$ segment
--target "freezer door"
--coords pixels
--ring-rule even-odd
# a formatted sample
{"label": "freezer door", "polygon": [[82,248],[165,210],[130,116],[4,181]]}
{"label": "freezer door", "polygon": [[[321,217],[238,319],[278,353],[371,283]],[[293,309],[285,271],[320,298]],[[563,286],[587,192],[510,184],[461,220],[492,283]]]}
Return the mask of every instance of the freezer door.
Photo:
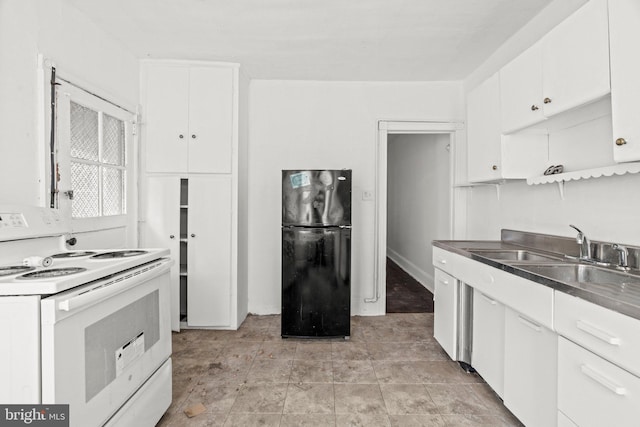
{"label": "freezer door", "polygon": [[282,226],[304,226],[351,226],[351,170],[282,170]]}
{"label": "freezer door", "polygon": [[330,228],[282,228],[282,337],[341,337],[350,335],[350,285],[351,229]]}

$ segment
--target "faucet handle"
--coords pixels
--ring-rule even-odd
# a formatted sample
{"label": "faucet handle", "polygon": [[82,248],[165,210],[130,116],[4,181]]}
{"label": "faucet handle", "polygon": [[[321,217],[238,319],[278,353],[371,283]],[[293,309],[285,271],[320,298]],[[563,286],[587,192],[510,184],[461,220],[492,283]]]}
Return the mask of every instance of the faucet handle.
{"label": "faucet handle", "polygon": [[625,246],[618,244],[612,244],[612,249],[619,252],[619,263],[618,268],[623,269],[628,269],[628,248]]}
{"label": "faucet handle", "polygon": [[584,233],[577,227],[575,225],[569,224],[570,227],[575,229],[578,233],[578,235],[576,238],[576,240],[578,244],[582,244],[583,243]]}

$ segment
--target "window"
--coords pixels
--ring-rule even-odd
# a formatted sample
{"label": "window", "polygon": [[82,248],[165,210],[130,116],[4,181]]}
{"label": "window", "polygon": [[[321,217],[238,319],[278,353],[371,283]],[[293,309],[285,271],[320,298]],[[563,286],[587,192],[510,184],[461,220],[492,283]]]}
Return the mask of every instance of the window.
{"label": "window", "polygon": [[56,142],[57,173],[58,207],[74,221],[74,230],[92,230],[126,225],[127,201],[133,195],[128,183],[133,173],[131,158],[133,139],[133,123],[134,115],[100,98],[66,83],[62,83],[57,89]]}
{"label": "window", "polygon": [[70,169],[71,189],[73,193],[71,208],[72,218],[83,218],[126,214],[125,126],[124,121],[102,112],[96,111],[71,101],[70,108]]}

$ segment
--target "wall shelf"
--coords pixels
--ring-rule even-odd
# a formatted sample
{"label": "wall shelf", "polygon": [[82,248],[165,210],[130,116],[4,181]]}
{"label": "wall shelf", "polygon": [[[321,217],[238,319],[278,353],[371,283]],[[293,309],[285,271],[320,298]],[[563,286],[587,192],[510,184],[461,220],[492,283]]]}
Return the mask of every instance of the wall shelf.
{"label": "wall shelf", "polygon": [[544,175],[533,177],[527,179],[527,184],[534,185],[562,182],[594,178],[605,176],[619,175],[640,173],[640,162],[632,162],[628,163],[623,163],[610,166],[568,172],[550,175]]}
{"label": "wall shelf", "polygon": [[545,175],[533,177],[527,179],[527,184],[531,185],[535,185],[553,183],[557,183],[561,198],[564,199],[564,185],[567,181],[588,179],[606,176],[633,174],[640,173],[640,162],[631,162],[629,163],[623,163],[610,166],[574,171],[564,173],[549,175]]}

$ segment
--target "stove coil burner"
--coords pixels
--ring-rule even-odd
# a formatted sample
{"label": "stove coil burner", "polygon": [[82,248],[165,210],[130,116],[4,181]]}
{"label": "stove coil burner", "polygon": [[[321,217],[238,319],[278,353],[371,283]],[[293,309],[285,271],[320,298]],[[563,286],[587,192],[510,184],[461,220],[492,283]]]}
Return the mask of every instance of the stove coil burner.
{"label": "stove coil burner", "polygon": [[106,259],[123,258],[137,256],[147,253],[147,251],[141,250],[125,250],[121,251],[108,252],[100,254],[94,255],[90,258],[94,259]]}
{"label": "stove coil burner", "polygon": [[59,259],[70,258],[74,258],[85,257],[96,254],[96,252],[90,251],[76,251],[72,252],[65,252],[56,254],[51,256],[51,258]]}
{"label": "stove coil burner", "polygon": [[28,279],[47,278],[51,278],[70,275],[86,271],[86,268],[76,267],[70,267],[68,268],[58,268],[46,269],[24,274],[18,277],[18,279]]}
{"label": "stove coil burner", "polygon": [[35,269],[35,267],[27,266],[9,266],[7,267],[0,267],[0,277],[4,276],[8,276],[18,274],[20,274],[31,271]]}

